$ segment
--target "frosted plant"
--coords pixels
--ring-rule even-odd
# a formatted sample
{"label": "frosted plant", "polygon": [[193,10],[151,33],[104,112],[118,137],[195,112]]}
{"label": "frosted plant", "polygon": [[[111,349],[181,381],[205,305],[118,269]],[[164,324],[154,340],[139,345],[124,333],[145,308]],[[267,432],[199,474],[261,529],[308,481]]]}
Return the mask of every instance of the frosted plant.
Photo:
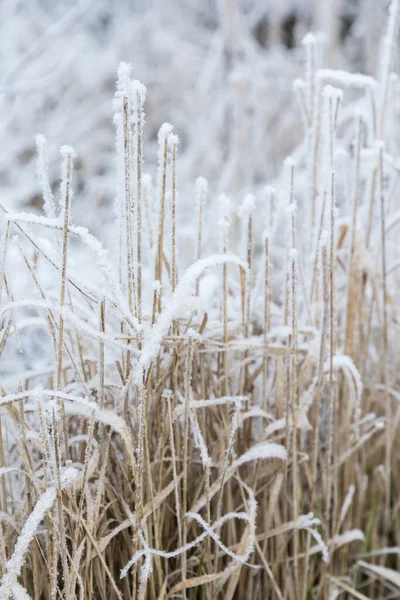
{"label": "frosted plant", "polygon": [[[385,38],[379,48],[373,29],[385,30],[376,5],[350,13],[348,3],[328,2],[325,13],[307,3],[245,2],[196,3],[175,1],[95,4],[82,0],[69,8],[36,1],[29,10],[5,2],[0,13],[27,34],[15,36],[0,28],[11,45],[4,52],[9,69],[0,83],[3,146],[0,236],[0,598],[64,599],[227,598],[329,599],[343,592],[353,597],[389,598],[398,587],[397,474],[399,466],[399,371],[397,345],[399,290],[397,230],[400,221],[397,201],[399,178],[397,43],[399,2],[391,1]],[[307,35],[308,18],[321,27]]]}
{"label": "frosted plant", "polygon": [[[6,600],[10,597],[14,587],[20,574],[26,553],[40,523],[56,501],[57,491],[57,487],[49,487],[39,499],[33,511],[25,523],[17,542],[13,554],[5,566],[5,573],[0,588],[0,595]],[[71,486],[76,483],[79,477],[79,472],[71,467],[66,470],[62,475],[61,480],[61,489]]]}

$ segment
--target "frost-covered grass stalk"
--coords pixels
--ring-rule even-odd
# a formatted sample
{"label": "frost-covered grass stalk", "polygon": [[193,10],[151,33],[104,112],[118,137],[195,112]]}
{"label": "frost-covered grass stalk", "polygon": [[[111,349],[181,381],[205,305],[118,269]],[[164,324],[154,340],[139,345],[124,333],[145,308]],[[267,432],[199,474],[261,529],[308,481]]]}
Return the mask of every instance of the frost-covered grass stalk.
{"label": "frost-covered grass stalk", "polygon": [[[235,93],[234,130],[218,186],[201,177],[202,160],[218,151],[200,135],[192,151],[197,157],[198,179],[184,188],[188,139],[181,134],[181,147],[171,125],[164,123],[152,148],[147,149],[145,114],[155,112],[154,103],[147,108],[145,86],[132,79],[132,66],[120,64],[114,101],[116,146],[114,215],[109,217],[112,243],[108,250],[84,228],[73,224],[74,207],[80,204],[79,160],[70,146],[62,146],[60,210],[48,175],[53,158],[42,135],[36,136],[38,182],[43,198],[43,215],[28,214],[1,203],[0,260],[0,599],[67,600],[251,599],[298,600],[345,598],[399,598],[400,495],[398,475],[400,467],[400,371],[399,336],[400,276],[397,231],[400,223],[397,91],[396,62],[399,1],[392,0],[379,77],[323,68],[324,48],[334,62],[335,41],[310,34],[298,50],[306,69],[294,84],[293,118],[302,119],[304,135],[273,182],[255,178],[258,142],[247,129],[251,118],[263,120],[259,104],[270,101],[246,80],[246,61],[252,54],[233,1],[221,5],[225,33],[213,41]],[[285,132],[287,106],[274,115]],[[208,61],[201,76],[204,86],[215,67]],[[204,121],[216,117],[212,111],[198,116]],[[158,150],[156,168],[148,158]]]}

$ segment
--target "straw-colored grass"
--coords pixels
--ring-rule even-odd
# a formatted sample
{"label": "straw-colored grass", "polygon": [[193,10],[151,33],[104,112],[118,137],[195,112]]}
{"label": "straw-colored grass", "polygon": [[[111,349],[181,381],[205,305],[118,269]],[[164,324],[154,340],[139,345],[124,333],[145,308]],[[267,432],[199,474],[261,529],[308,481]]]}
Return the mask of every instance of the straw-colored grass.
{"label": "straw-colored grass", "polygon": [[[199,598],[299,600],[343,598],[379,599],[400,597],[399,444],[399,283],[397,231],[400,220],[397,205],[399,165],[391,119],[395,102],[393,70],[400,8],[396,0],[391,5],[380,78],[316,68],[316,39],[310,35],[305,41],[307,76],[295,85],[304,121],[304,142],[286,163],[276,185],[246,196],[238,212],[224,195],[217,202],[201,177],[193,187],[192,223],[183,223],[180,215],[178,138],[167,123],[160,128],[155,194],[143,169],[144,86],[131,80],[130,66],[120,65],[115,102],[117,189],[113,222],[115,243],[108,256],[101,244],[84,229],[72,224],[74,149],[62,146],[61,208],[57,210],[48,178],[46,142],[38,136],[38,172],[44,200],[44,217],[10,212],[2,205],[2,241],[0,250],[1,360],[15,362],[14,383],[1,388],[0,409],[0,599],[136,599]],[[46,353],[46,368],[17,362],[29,329],[37,352]],[[181,230],[190,228],[191,246],[182,239]],[[24,290],[25,297],[13,296],[14,287]]]}

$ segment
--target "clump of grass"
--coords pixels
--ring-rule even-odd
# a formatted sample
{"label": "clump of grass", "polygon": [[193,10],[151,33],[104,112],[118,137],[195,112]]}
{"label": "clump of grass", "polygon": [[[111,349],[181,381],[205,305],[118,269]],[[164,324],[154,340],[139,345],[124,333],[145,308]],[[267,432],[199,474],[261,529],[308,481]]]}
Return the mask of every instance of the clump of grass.
{"label": "clump of grass", "polygon": [[[399,511],[398,468],[399,391],[397,342],[399,287],[395,232],[400,220],[395,202],[399,173],[397,157],[389,152],[387,120],[394,101],[389,93],[400,8],[392,1],[381,79],[316,67],[316,38],[306,37],[306,78],[295,82],[305,129],[304,141],[272,187],[247,195],[238,212],[225,195],[215,200],[204,179],[198,179],[193,193],[192,249],[188,260],[181,246],[178,139],[168,123],[160,128],[158,170],[153,194],[150,175],[143,173],[144,86],[132,80],[130,66],[120,65],[115,102],[117,189],[114,214],[115,246],[108,254],[88,231],[72,224],[74,149],[62,146],[61,208],[57,211],[48,179],[46,142],[38,136],[38,172],[44,200],[44,217],[12,212],[3,207],[3,232],[0,251],[1,357],[12,369],[0,392],[0,598],[66,599],[257,598],[300,600],[337,597],[390,598],[399,593]],[[38,369],[31,355],[24,370],[14,351],[24,350],[26,329],[46,364]],[[16,286],[28,296],[14,297]]]}

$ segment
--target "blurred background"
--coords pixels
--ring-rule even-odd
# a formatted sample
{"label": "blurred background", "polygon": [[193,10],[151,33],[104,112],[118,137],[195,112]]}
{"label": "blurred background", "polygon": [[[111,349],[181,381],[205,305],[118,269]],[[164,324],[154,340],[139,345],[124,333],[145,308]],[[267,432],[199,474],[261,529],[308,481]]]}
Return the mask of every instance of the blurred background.
{"label": "blurred background", "polygon": [[201,175],[208,179],[213,195],[223,191],[235,195],[272,181],[278,174],[284,157],[295,148],[302,135],[301,117],[292,88],[293,79],[304,76],[304,35],[311,30],[318,36],[318,64],[375,74],[379,71],[377,48],[387,22],[388,0],[14,0],[1,0],[0,5],[0,141],[0,195],[7,208],[39,211],[42,203],[35,172],[36,153],[35,135],[40,132],[48,138],[51,181],[55,191],[59,185],[60,160],[58,149],[64,143],[73,145],[78,154],[75,179],[74,219],[105,241],[115,190],[113,103],[117,67],[121,60],[132,63],[132,76],[147,86],[145,142],[145,170],[155,175],[158,129],[164,121],[171,122],[180,139],[178,178],[181,203],[192,204],[195,177]]}

